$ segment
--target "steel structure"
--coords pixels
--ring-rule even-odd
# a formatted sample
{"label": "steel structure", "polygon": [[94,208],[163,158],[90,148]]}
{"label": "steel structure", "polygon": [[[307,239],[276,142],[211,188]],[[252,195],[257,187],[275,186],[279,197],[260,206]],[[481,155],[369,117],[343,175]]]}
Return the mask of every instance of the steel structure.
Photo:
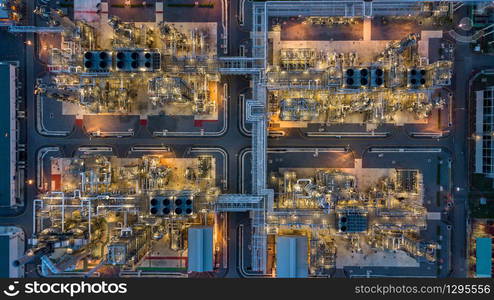
{"label": "steel structure", "polygon": [[[269,17],[288,17],[295,16],[308,17],[312,16],[357,17],[388,16],[409,16],[432,12],[428,4],[435,3],[448,7],[453,11],[462,5],[462,2],[490,2],[486,0],[476,1],[472,0],[458,1],[427,1],[407,0],[393,1],[385,0],[363,1],[359,0],[343,1],[321,1],[281,1],[253,2],[252,28],[251,32],[252,46],[252,57],[229,57],[220,59],[219,72],[223,74],[240,75],[251,75],[253,83],[253,99],[246,101],[246,120],[252,123],[252,195],[257,196],[262,196],[262,209],[257,208],[251,211],[252,223],[252,270],[266,274],[267,235],[266,220],[267,213],[272,212],[273,190],[266,190],[267,166],[266,162],[267,152],[267,89],[268,85],[266,81],[268,44],[268,23]],[[250,205],[248,196],[240,196],[240,195],[218,206],[219,210],[227,211],[241,209],[242,211]]]}
{"label": "steel structure", "polygon": [[[263,274],[267,273],[267,250],[268,218],[292,213],[288,211],[273,211],[274,191],[267,188],[268,109],[267,102],[269,85],[266,78],[268,59],[268,26],[270,17],[310,16],[366,17],[379,16],[410,16],[430,12],[428,7],[429,1],[404,0],[398,1],[381,0],[367,1],[356,0],[342,1],[289,1],[253,2],[253,21],[251,34],[252,42],[252,57],[226,57],[218,59],[218,73],[230,75],[248,75],[252,77],[253,98],[245,102],[246,121],[252,123],[252,168],[251,172],[252,184],[251,193],[246,195],[221,195],[214,204],[215,212],[250,212],[251,216],[252,239],[251,240],[252,270]],[[100,204],[109,200],[116,202],[135,199],[133,197],[100,195],[96,196],[81,195],[81,191],[76,190],[72,197],[62,193],[48,195],[34,201],[33,218],[33,231],[35,238],[43,228],[35,218],[41,209],[60,209],[61,232],[65,231],[65,209],[77,208],[84,212],[87,219],[89,236],[91,232],[91,218],[100,215],[100,210],[119,210],[137,212],[133,204]],[[33,27],[9,26],[9,32],[64,32],[63,27]],[[44,274],[56,274],[64,271],[42,256]],[[416,251],[420,247],[413,241],[406,241],[404,236],[392,239],[392,244],[403,243]],[[458,1],[436,1],[454,9],[462,4]],[[380,230],[395,230],[395,228],[384,228],[385,224],[380,224],[375,227]],[[62,73],[74,71],[62,69],[55,69],[51,71]],[[466,0],[462,2],[489,2]],[[95,272],[104,261],[91,271]],[[71,55],[74,48],[70,45]],[[318,224],[310,223],[311,227]],[[411,227],[415,224],[405,224]],[[91,75],[87,72],[84,76]]]}

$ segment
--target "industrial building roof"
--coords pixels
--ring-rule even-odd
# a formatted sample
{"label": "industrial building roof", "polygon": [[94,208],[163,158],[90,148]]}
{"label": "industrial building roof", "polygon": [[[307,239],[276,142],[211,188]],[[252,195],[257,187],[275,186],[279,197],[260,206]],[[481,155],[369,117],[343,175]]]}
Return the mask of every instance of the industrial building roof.
{"label": "industrial building roof", "polygon": [[492,258],[493,254],[492,249],[492,238],[476,238],[476,277],[484,277],[491,278],[492,276]]}

